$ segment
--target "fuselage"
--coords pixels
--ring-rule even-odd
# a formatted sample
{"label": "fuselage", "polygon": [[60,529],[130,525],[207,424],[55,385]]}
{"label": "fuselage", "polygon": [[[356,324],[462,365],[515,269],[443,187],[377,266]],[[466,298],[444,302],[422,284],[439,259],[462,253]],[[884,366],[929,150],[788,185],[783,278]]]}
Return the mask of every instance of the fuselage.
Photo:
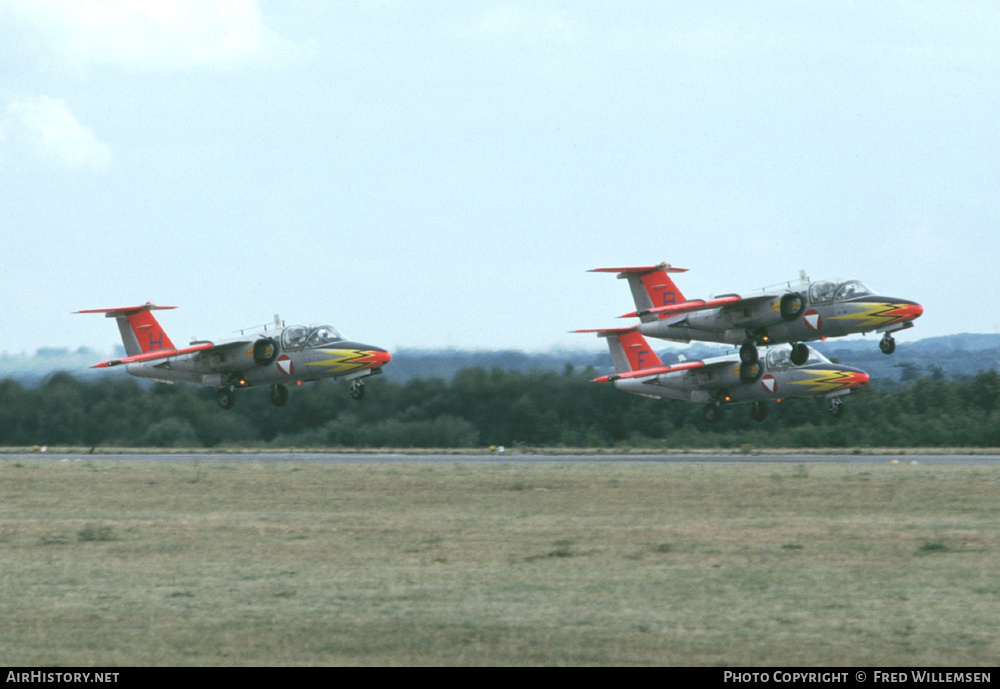
{"label": "fuselage", "polygon": [[263,335],[251,340],[218,343],[210,350],[144,362],[126,364],[126,370],[132,375],[167,382],[186,382],[220,388],[225,386],[242,387],[301,383],[327,378],[358,378],[379,373],[381,368],[391,360],[391,354],[384,349],[367,344],[346,340],[330,326],[291,326],[274,335]]}
{"label": "fuselage", "polygon": [[887,333],[912,327],[912,321],[923,313],[922,306],[912,301],[877,295],[856,280],[811,282],[795,292],[801,303],[791,312],[787,307],[790,290],[754,295],[737,304],[660,319],[648,319],[638,325],[639,332],[647,336],[684,342],[695,340],[731,344],[751,343],[764,344],[802,342],[874,331]]}
{"label": "fuselage", "polygon": [[753,380],[742,380],[740,371],[741,363],[737,354],[706,359],[704,367],[690,370],[670,372],[647,378],[635,378],[614,380],[615,386],[623,391],[646,396],[671,398],[696,402],[716,402],[734,403],[758,401],[778,401],[789,398],[819,396],[832,397],[847,394],[851,389],[869,382],[868,374],[856,368],[833,363],[811,348],[805,365],[796,366],[790,361],[791,348],[783,345],[771,348],[760,360],[760,370]]}

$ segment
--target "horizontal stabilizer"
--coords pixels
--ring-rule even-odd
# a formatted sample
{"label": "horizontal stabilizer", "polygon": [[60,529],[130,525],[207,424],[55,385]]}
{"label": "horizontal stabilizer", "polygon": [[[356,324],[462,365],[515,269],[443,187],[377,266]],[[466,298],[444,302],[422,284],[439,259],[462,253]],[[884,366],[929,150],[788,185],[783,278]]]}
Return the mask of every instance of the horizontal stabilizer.
{"label": "horizontal stabilizer", "polygon": [[674,273],[687,272],[689,269],[673,267],[666,263],[662,263],[657,265],[649,266],[621,267],[603,268],[593,269],[587,272],[619,273],[622,278],[631,275],[643,275],[658,271],[662,271],[668,273]]}
{"label": "horizontal stabilizer", "polygon": [[177,308],[172,306],[157,306],[148,301],[146,304],[137,306],[83,310],[74,313],[103,313],[107,317],[116,319],[126,353],[128,358],[144,355],[157,355],[161,352],[172,352],[176,355],[177,348],[163,329],[151,311]]}
{"label": "horizontal stabilizer", "polygon": [[613,335],[619,335],[631,332],[636,330],[635,326],[630,327],[609,328],[595,329],[583,329],[572,331],[572,333],[597,333],[599,337],[607,337]]}
{"label": "horizontal stabilizer", "polygon": [[76,314],[99,313],[103,313],[110,318],[125,317],[145,311],[158,310],[168,310],[178,308],[175,306],[158,306],[148,302],[145,305],[102,309],[94,309],[82,310],[72,313]]}

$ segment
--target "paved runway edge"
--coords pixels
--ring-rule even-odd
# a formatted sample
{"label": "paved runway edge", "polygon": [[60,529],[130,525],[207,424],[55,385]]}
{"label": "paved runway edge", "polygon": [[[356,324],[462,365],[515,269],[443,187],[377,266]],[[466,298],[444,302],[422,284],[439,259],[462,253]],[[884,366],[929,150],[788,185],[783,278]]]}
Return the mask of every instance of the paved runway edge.
{"label": "paved runway edge", "polygon": [[766,451],[745,453],[725,452],[658,453],[558,452],[468,452],[418,451],[324,452],[295,450],[263,452],[137,451],[84,451],[68,449],[47,448],[39,451],[0,450],[0,462],[49,460],[55,461],[268,462],[274,463],[287,462],[377,464],[556,464],[837,464],[875,465],[884,464],[932,465],[955,464],[1000,464],[1000,452],[973,451],[937,452],[920,450],[872,452],[819,452],[815,451],[777,452]]}

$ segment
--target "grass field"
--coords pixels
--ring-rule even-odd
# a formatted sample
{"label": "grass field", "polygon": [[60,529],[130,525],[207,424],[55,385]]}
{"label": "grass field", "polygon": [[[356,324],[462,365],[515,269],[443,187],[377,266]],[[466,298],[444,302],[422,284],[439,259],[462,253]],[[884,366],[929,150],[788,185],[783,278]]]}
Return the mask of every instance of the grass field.
{"label": "grass field", "polygon": [[1000,466],[668,465],[469,464],[389,465],[254,462],[251,457],[222,462],[0,461],[0,665],[550,665],[995,665],[1000,649]]}

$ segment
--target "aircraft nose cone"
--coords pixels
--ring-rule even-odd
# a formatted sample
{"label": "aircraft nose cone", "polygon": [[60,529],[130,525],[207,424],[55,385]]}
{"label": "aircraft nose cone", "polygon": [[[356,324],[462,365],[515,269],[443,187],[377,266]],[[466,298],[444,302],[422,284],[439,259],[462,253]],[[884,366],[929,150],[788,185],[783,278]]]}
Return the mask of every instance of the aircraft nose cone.
{"label": "aircraft nose cone", "polygon": [[897,314],[900,320],[912,320],[917,318],[923,314],[923,309],[922,305],[912,301],[901,299],[887,299],[887,304],[895,307],[894,313]]}
{"label": "aircraft nose cone", "polygon": [[388,363],[392,359],[391,353],[379,347],[367,345],[362,345],[360,348],[367,350],[367,356],[370,358],[372,362],[370,366],[375,367],[382,366]]}
{"label": "aircraft nose cone", "polygon": [[912,321],[923,314],[923,306],[913,301],[880,296],[864,300],[863,304],[872,310],[872,315],[881,321],[883,325]]}

